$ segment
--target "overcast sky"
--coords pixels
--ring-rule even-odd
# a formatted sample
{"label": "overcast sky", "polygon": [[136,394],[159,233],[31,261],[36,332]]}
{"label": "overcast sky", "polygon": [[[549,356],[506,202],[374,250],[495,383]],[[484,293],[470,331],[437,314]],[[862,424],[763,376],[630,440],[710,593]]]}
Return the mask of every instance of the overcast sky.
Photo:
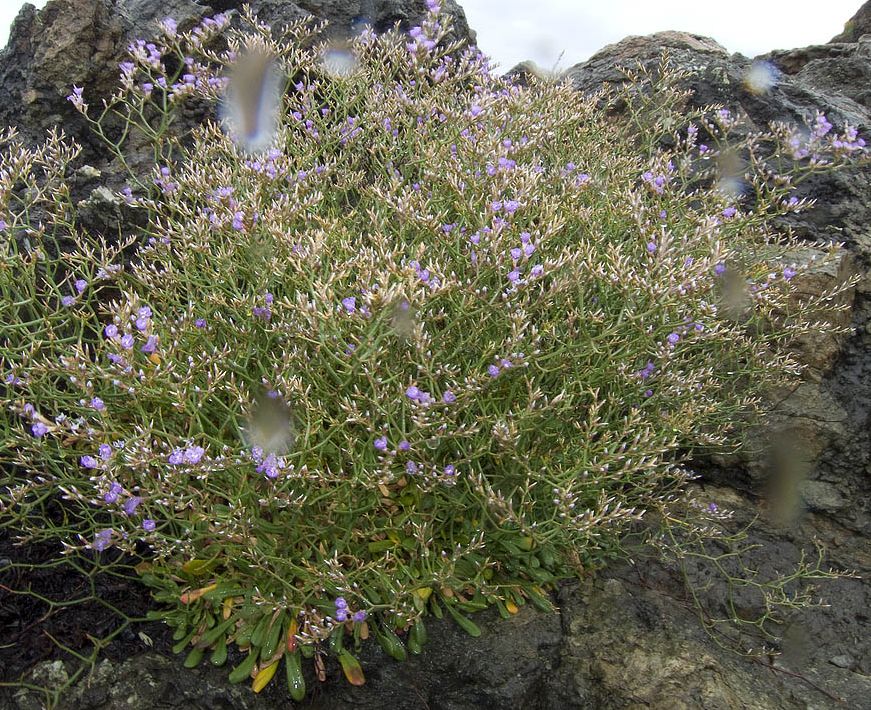
{"label": "overcast sky", "polygon": [[[778,0],[533,0],[460,0],[472,28],[477,32],[479,46],[506,70],[525,59],[531,59],[544,68],[551,68],[564,50],[565,55],[558,67],[565,68],[585,59],[604,46],[632,34],[646,34],[663,30],[683,30],[713,37],[728,49],[752,56],[774,49],[790,48],[823,43],[841,31],[844,24],[861,6],[863,0],[828,0],[821,5],[811,1]],[[22,3],[15,0],[0,0],[0,45],[5,45],[9,26]],[[35,0],[34,5],[43,6],[46,0]]]}

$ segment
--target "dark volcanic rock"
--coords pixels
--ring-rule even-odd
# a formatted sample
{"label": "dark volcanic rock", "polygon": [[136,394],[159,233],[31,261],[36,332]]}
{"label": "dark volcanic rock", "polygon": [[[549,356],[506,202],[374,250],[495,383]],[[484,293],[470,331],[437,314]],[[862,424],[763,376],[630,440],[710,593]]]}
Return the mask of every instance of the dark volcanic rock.
{"label": "dark volcanic rock", "polygon": [[[871,533],[871,484],[871,430],[868,413],[871,402],[871,342],[869,338],[871,239],[871,169],[866,165],[805,181],[799,194],[817,199],[817,205],[789,223],[810,245],[842,240],[847,246],[855,264],[833,275],[828,284],[819,281],[813,288],[823,289],[856,268],[862,276],[853,301],[852,323],[856,330],[850,338],[825,349],[827,355],[821,359],[820,343],[809,344],[806,354],[814,384],[797,391],[779,410],[802,432],[801,440],[814,439],[812,472],[805,486],[806,505],[837,515],[839,522],[865,534]],[[655,65],[666,48],[673,65],[689,74],[685,84],[693,91],[692,105],[724,104],[747,118],[751,129],[765,129],[771,121],[801,123],[822,110],[838,127],[846,123],[857,126],[864,137],[871,135],[871,108],[866,100],[871,74],[864,43],[840,44],[766,55],[765,59],[784,69],[777,84],[764,96],[749,91],[743,81],[753,61],[740,55],[730,55],[713,40],[684,33],[665,32],[645,37],[630,37],[600,51],[589,60],[566,71],[577,90],[594,93],[605,83],[617,84],[625,80],[616,66]],[[760,495],[766,487],[765,476],[751,475],[753,491]],[[747,461],[743,463],[759,470],[767,465],[764,458]],[[757,435],[760,441],[773,438],[771,430]]]}
{"label": "dark volcanic rock", "polygon": [[866,1],[853,17],[845,23],[844,31],[832,39],[831,42],[857,42],[864,35],[871,34],[871,2]]}
{"label": "dark volcanic rock", "polygon": [[[46,130],[59,127],[85,147],[84,158],[95,163],[101,162],[101,147],[90,134],[85,122],[66,99],[73,85],[86,86],[89,104],[96,106],[117,87],[119,65],[131,40],[155,36],[159,20],[172,16],[182,29],[188,29],[203,18],[219,12],[236,10],[244,4],[241,0],[218,0],[198,2],[188,0],[51,0],[42,11],[26,4],[12,26],[8,45],[0,54],[0,125],[16,126],[25,137],[33,141],[41,140]],[[347,38],[365,21],[379,31],[385,31],[398,22],[406,30],[421,21],[427,11],[424,0],[252,0],[250,5],[260,19],[277,26],[309,16],[330,22],[324,38],[330,39]],[[469,28],[462,10],[454,0],[444,0],[444,10],[452,15],[454,23],[453,38],[475,42],[474,34]]]}

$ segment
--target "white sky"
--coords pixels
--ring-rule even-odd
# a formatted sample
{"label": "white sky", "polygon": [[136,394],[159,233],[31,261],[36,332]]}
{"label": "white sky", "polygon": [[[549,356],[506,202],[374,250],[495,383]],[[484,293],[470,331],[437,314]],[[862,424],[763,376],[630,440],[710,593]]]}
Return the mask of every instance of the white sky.
{"label": "white sky", "polygon": [[[863,0],[827,0],[823,5],[807,0],[537,0],[458,0],[465,10],[470,26],[477,31],[479,46],[506,70],[525,59],[531,59],[544,68],[551,68],[563,50],[565,55],[558,67],[565,68],[584,60],[600,48],[630,34],[646,34],[663,30],[683,30],[713,37],[728,49],[752,56],[774,49],[791,48],[826,42],[841,31],[844,24],[861,6]],[[21,4],[18,0],[0,0],[0,45],[5,45],[9,27]],[[34,0],[35,6],[42,7],[47,0]]]}

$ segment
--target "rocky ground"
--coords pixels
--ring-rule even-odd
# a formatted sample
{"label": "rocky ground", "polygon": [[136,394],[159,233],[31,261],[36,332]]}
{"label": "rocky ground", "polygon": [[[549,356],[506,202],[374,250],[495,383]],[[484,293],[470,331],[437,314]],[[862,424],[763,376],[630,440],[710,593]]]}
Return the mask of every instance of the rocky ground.
{"label": "rocky ground", "polygon": [[[809,181],[801,188],[818,200],[816,207],[791,224],[811,249],[830,240],[843,241],[848,248],[841,262],[808,278],[802,287],[816,291],[852,273],[860,277],[849,297],[852,334],[837,341],[803,343],[808,372],[803,385],[781,400],[767,428],[755,431],[742,458],[699,463],[706,498],[736,512],[736,527],[758,515],[752,534],[752,562],[761,572],[783,571],[818,539],[828,547],[828,564],[859,576],[820,583],[819,592],[830,605],[790,617],[776,656],[748,660],[727,650],[706,633],[673,564],[639,558],[593,578],[563,585],[555,599],[560,610],[547,615],[526,607],[508,621],[485,615],[481,639],[472,639],[449,623],[432,622],[425,654],[398,665],[371,645],[362,657],[368,683],[361,688],[309,679],[313,692],[305,704],[317,708],[638,708],[871,708],[871,417],[871,169],[864,167]],[[753,60],[729,54],[712,39],[677,33],[628,38],[567,71],[577,90],[587,92],[621,79],[614,65],[656,61],[666,46],[676,66],[688,70],[696,104],[722,103],[739,111],[757,128],[775,120],[798,122],[822,109],[836,125],[850,121],[868,139],[871,127],[871,5],[866,3],[832,43],[765,55],[782,73],[776,86],[762,97],[745,89],[743,79]],[[167,14],[188,22],[210,11],[190,0],[52,0],[43,12],[25,9],[14,27],[8,48],[0,56],[0,122],[19,126],[31,138],[57,123],[86,144],[86,157],[96,165],[101,159],[65,98],[71,84],[86,85],[95,96],[110,89],[121,52],[131,37],[147,34],[148,23]],[[189,671],[169,651],[165,632],[152,625],[126,631],[91,677],[64,694],[62,707],[84,709],[184,707],[201,708],[277,708],[291,705],[277,686],[259,696],[226,682],[226,670],[205,668]],[[251,3],[273,21],[307,11],[334,21],[339,33],[364,14],[381,30],[400,20],[407,26],[423,13],[423,0],[262,2]],[[798,504],[784,517],[771,493],[777,472],[763,443],[786,440],[803,453],[803,475],[791,482]],[[18,646],[2,649],[5,668],[20,670],[21,646],[40,636],[39,627],[12,618],[18,599],[0,598],[0,616]],[[62,683],[68,668],[51,657],[30,669],[27,680],[40,686]],[[720,614],[726,599],[724,585],[696,568],[695,584],[711,586],[704,596],[709,613]],[[39,692],[20,690],[0,698],[0,707],[27,709],[42,706]],[[472,36],[459,7],[447,4],[459,19],[458,36]],[[85,199],[97,184],[84,180],[78,187]],[[236,7],[237,1],[219,0],[214,10]],[[92,196],[96,211],[104,210],[98,194]],[[111,166],[103,165],[106,181],[111,182]],[[154,642],[149,650],[137,631]],[[338,680],[339,670],[332,666],[329,677]]]}

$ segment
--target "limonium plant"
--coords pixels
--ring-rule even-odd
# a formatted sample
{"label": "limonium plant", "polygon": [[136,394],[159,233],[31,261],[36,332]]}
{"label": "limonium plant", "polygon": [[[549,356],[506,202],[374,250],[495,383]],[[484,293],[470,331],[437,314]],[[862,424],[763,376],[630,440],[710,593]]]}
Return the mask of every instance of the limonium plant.
{"label": "limonium plant", "polygon": [[[432,1],[426,19],[408,33],[364,31],[353,39],[338,70],[314,28],[302,22],[274,31],[246,13],[237,25],[221,14],[184,33],[168,18],[157,40],[132,44],[116,93],[96,111],[80,86],[69,97],[124,167],[128,142],[151,146],[155,162],[148,175],[131,169],[129,186],[114,195],[130,226],[110,241],[82,226],[67,184],[79,148],[52,134],[41,148],[27,149],[7,131],[0,170],[0,345],[3,458],[7,471],[0,512],[24,542],[59,538],[67,555],[107,555],[112,548],[144,560],[138,568],[188,665],[226,663],[232,646],[243,652],[229,679],[262,689],[283,664],[293,698],[305,694],[300,657],[313,657],[322,676],[322,649],[335,653],[350,683],[364,682],[354,649],[371,636],[396,658],[422,651],[426,615],[449,616],[474,636],[481,632],[469,614],[492,606],[507,617],[528,601],[549,609],[546,591],[555,582],[620,555],[622,536],[646,515],[680,511],[691,474],[684,465],[691,453],[731,446],[736,426],[758,408],[760,392],[800,372],[789,344],[826,326],[818,315],[837,301],[839,289],[802,300],[791,287],[809,265],[789,260],[796,243],[773,230],[774,219],[809,206],[792,195],[796,178],[853,160],[865,147],[850,126],[838,133],[820,116],[811,136],[786,127],[730,144],[737,119],[724,110],[685,111],[666,71],[630,101],[637,123],[614,121],[598,97],[584,97],[558,81],[534,80],[524,88],[496,76],[479,50],[448,41],[449,20]],[[257,103],[249,126],[241,111],[215,109],[216,118],[186,132],[173,129],[189,100],[219,106],[236,62],[245,55],[270,58],[264,87],[277,86],[277,106]],[[742,193],[718,183],[718,157],[728,148],[747,157]],[[778,175],[762,169],[761,151],[781,162]],[[242,141],[240,124],[269,135]],[[60,502],[63,519],[47,511]]]}

